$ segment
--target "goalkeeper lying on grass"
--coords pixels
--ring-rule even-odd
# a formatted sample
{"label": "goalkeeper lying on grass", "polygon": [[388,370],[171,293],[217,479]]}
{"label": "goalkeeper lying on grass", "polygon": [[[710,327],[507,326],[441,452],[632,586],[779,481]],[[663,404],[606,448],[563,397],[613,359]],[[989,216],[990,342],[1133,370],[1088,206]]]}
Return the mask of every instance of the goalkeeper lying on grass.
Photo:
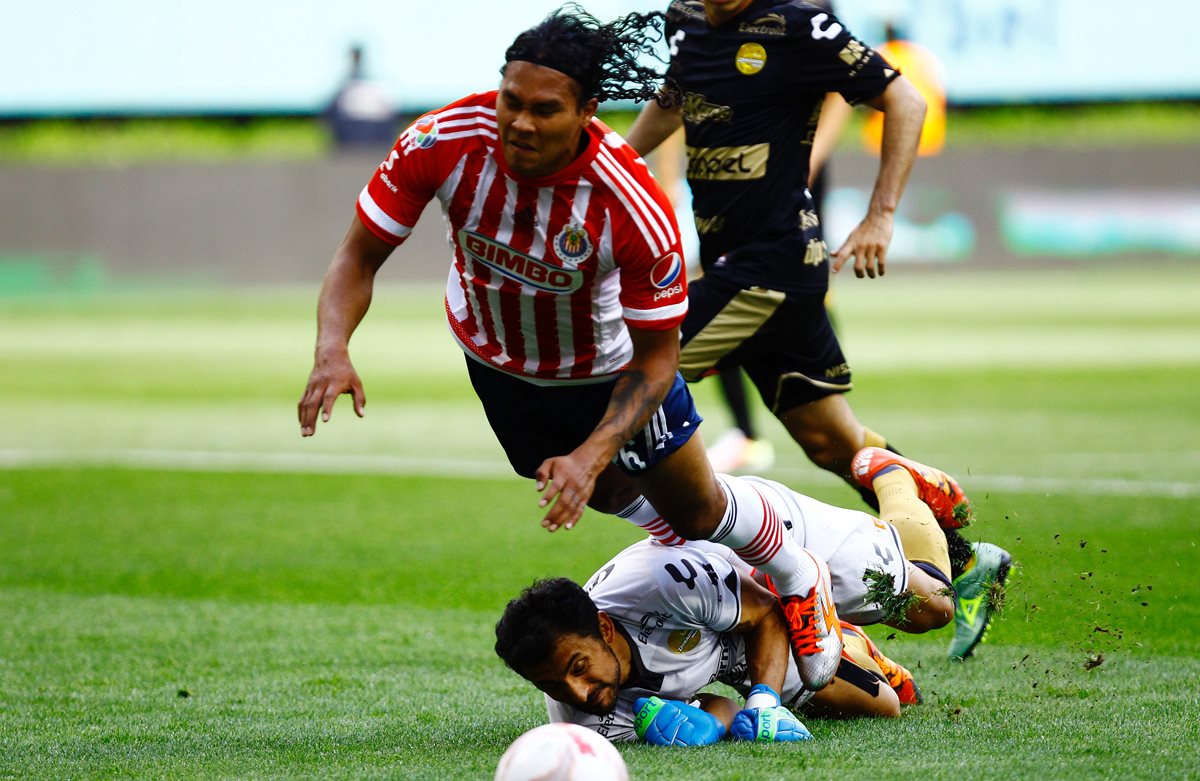
{"label": "goalkeeper lying on grass", "polygon": [[[798,709],[821,716],[899,716],[901,703],[920,700],[909,671],[885,658],[859,628],[842,621],[844,649],[836,679],[816,694],[803,688],[790,650],[786,624],[776,597],[752,578],[748,568],[718,546],[700,542],[672,548],[647,539],[631,545],[600,569],[584,588],[565,578],[538,581],[510,603],[496,627],[498,655],[513,669],[545,693],[550,720],[579,723],[614,741],[643,740],[660,745],[704,745],[724,738],[769,741],[805,740],[813,737],[793,712]],[[724,696],[698,692],[716,680],[726,683],[747,697],[744,706]]]}

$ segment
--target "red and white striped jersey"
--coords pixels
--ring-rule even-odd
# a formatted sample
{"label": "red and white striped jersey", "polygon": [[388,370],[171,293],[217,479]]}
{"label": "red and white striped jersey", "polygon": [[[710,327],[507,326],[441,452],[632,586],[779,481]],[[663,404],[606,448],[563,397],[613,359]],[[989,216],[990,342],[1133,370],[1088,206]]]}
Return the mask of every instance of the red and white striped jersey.
{"label": "red and white striped jersey", "polygon": [[687,289],[677,226],[667,198],[637,154],[617,134],[595,119],[585,129],[587,150],[559,173],[532,180],[508,170],[498,140],[494,91],[468,97],[419,118],[406,131],[360,195],[357,207],[361,222],[382,240],[399,245],[410,233],[428,200],[438,197],[447,221],[453,260],[446,291],[446,311],[453,334],[468,354],[494,367],[538,383],[599,380],[620,371],[633,356],[628,327],[663,330],[680,324],[687,310]]}

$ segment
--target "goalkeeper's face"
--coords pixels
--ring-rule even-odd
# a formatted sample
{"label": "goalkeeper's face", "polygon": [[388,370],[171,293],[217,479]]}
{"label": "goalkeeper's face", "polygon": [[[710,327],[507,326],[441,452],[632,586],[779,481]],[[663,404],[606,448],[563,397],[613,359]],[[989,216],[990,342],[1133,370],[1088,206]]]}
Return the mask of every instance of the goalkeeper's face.
{"label": "goalkeeper's face", "polygon": [[555,700],[591,714],[604,715],[615,710],[622,677],[621,665],[613,649],[601,637],[584,637],[573,633],[559,636],[555,649],[544,662],[525,669],[523,675],[538,688]]}

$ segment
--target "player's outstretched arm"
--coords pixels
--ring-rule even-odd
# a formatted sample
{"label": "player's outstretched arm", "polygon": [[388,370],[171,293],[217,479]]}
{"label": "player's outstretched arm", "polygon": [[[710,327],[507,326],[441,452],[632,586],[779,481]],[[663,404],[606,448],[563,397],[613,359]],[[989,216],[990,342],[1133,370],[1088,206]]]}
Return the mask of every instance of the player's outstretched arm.
{"label": "player's outstretched arm", "polygon": [[319,412],[323,422],[329,421],[334,403],[339,395],[348,393],[352,395],[356,414],[360,417],[364,415],[365,397],[361,381],[350,360],[348,346],[351,335],[367,312],[372,296],[375,275],[394,247],[373,235],[356,217],[333,258],[325,276],[318,304],[318,329],[313,368],[298,406],[298,416],[302,436],[313,436]]}
{"label": "player's outstretched arm", "polygon": [[661,404],[674,380],[679,360],[679,329],[674,327],[662,330],[629,328],[633,349],[633,357],[616,382],[605,414],[590,436],[571,453],[546,459],[535,473],[537,490],[543,493],[538,506],[549,509],[542,521],[542,526],[553,532],[561,526],[572,528],[583,512],[594,491],[596,479],[607,466],[620,447],[644,427]]}
{"label": "player's outstretched arm", "polygon": [[658,147],[677,130],[682,126],[682,112],[679,107],[665,108],[654,101],[648,101],[625,136],[626,140],[641,156],[645,157]]}
{"label": "player's outstretched arm", "polygon": [[837,272],[853,256],[855,275],[860,278],[882,276],[886,270],[886,254],[893,234],[894,217],[917,154],[926,103],[909,81],[901,76],[893,80],[880,96],[869,102],[871,106],[884,112],[884,118],[880,165],[866,216],[850,234],[840,248],[833,253],[833,272]]}

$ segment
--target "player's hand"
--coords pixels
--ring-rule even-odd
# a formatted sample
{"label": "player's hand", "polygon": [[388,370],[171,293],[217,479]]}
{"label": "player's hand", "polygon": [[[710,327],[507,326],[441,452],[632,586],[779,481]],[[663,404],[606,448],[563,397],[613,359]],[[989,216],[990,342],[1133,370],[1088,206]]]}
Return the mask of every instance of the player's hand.
{"label": "player's hand", "polygon": [[753,709],[743,709],[735,715],[730,731],[734,740],[746,740],[762,742],[790,742],[814,739],[812,734],[798,718],[783,706]]}
{"label": "player's hand", "polygon": [[734,717],[730,730],[733,739],[763,742],[788,742],[813,739],[812,734],[794,714],[780,704],[780,697],[772,688],[761,683],[752,688],[746,703],[747,707],[738,712]]}
{"label": "player's hand", "polygon": [[634,706],[636,714],[634,724],[637,735],[648,743],[663,746],[696,746],[716,743],[726,734],[725,726],[713,715],[697,707],[678,701],[652,697],[636,699]]}
{"label": "player's hand", "polygon": [[361,419],[365,412],[365,396],[362,383],[348,356],[343,354],[331,357],[318,357],[298,405],[298,416],[302,437],[312,436],[315,432],[318,413],[320,413],[322,422],[328,422],[336,399],[343,394],[351,394],[355,412]]}
{"label": "player's hand", "polygon": [[834,260],[832,271],[836,274],[848,260],[853,257],[855,274],[857,278],[883,276],[886,271],[886,256],[893,232],[893,220],[890,214],[869,213],[865,219],[853,230],[839,249],[831,254]]}
{"label": "player's hand", "polygon": [[561,527],[572,529],[582,515],[595,489],[596,478],[599,473],[594,463],[576,450],[569,454],[546,459],[535,472],[536,488],[542,495],[538,507],[549,508],[541,523],[551,533]]}

